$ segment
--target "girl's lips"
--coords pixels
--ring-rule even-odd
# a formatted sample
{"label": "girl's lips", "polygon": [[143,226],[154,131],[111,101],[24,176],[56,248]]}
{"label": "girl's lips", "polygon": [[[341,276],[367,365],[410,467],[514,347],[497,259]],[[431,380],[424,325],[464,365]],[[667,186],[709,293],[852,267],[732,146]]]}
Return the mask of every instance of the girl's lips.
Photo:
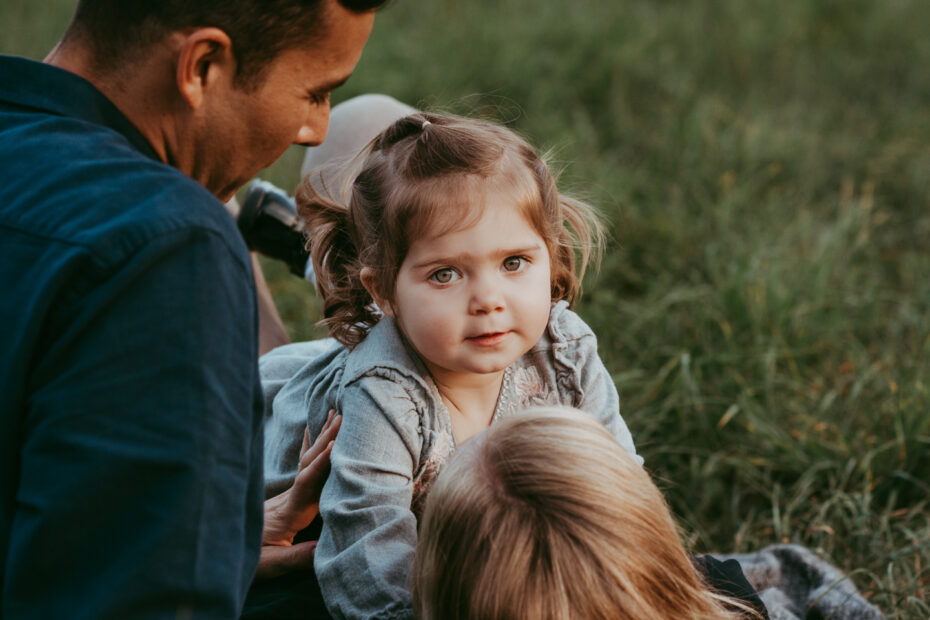
{"label": "girl's lips", "polygon": [[508,331],[504,332],[498,332],[488,333],[466,338],[467,342],[480,346],[494,346],[502,342],[507,336],[511,332]]}

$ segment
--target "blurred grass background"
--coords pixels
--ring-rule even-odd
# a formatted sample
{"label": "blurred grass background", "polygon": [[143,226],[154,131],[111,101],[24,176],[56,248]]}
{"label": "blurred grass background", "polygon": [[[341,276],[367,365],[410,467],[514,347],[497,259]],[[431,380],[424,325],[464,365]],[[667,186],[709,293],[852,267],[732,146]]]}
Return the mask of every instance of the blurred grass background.
{"label": "blurred grass background", "polygon": [[[602,354],[620,389],[624,414],[651,471],[659,478],[694,550],[746,551],[783,540],[807,545],[849,572],[860,589],[892,618],[930,618],[930,169],[930,4],[922,0],[693,0],[570,1],[486,0],[398,1],[381,13],[357,73],[335,100],[366,92],[385,92],[409,103],[498,118],[555,153],[564,170],[563,185],[601,207],[613,236],[600,271],[589,278],[579,310],[599,335]],[[0,51],[42,58],[70,19],[74,0],[5,0],[0,6]],[[275,265],[267,265],[275,295],[294,339],[320,335],[313,291]],[[302,152],[296,148],[261,176],[290,189],[296,184]]]}

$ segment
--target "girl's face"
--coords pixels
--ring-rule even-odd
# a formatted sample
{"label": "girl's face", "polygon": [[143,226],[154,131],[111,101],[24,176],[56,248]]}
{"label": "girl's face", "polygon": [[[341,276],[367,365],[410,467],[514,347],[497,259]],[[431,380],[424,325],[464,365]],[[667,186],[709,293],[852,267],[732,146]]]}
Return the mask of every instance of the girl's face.
{"label": "girl's face", "polygon": [[489,195],[484,211],[477,223],[468,228],[419,239],[412,244],[398,272],[393,302],[380,305],[386,314],[394,318],[435,379],[442,384],[466,382],[473,375],[500,372],[537,343],[547,326],[551,302],[550,259],[545,242],[517,207],[510,205],[510,196]]}

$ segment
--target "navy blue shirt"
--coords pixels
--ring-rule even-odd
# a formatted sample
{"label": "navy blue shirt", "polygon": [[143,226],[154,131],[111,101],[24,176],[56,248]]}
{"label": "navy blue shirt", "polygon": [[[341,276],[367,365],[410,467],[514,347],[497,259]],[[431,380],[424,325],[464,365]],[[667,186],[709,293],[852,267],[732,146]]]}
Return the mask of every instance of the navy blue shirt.
{"label": "navy blue shirt", "polygon": [[158,160],[148,143],[110,101],[85,80],[57,68],[24,59],[0,56],[0,423],[0,616],[10,618],[225,618],[237,616],[257,562],[262,522],[261,396],[257,365],[257,308],[248,251],[220,202],[194,181]]}

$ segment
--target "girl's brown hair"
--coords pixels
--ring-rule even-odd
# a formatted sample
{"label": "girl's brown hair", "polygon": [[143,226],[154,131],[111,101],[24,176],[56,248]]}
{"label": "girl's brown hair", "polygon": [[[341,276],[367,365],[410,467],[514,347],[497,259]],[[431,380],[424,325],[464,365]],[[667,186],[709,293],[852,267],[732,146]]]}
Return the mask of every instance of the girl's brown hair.
{"label": "girl's brown hair", "polygon": [[368,282],[376,296],[391,302],[397,273],[412,243],[425,234],[440,234],[474,224],[488,204],[488,196],[504,194],[521,210],[548,246],[551,265],[552,299],[572,302],[579,294],[584,270],[602,238],[602,230],[590,206],[559,194],[550,168],[527,142],[506,128],[489,122],[447,115],[416,113],[398,120],[370,142],[351,164],[345,187],[333,188],[323,185],[321,171],[309,173],[297,193],[298,206],[311,231],[308,242],[323,308],[324,322],[337,340],[350,347],[360,343],[380,317],[360,277],[364,268],[370,276]]}
{"label": "girl's brown hair", "polygon": [[749,606],[711,592],[698,576],[679,539],[679,533],[663,497],[650,478],[597,420],[576,410],[553,408],[505,419],[463,446],[442,472],[430,491],[421,523],[413,573],[413,604],[420,620],[449,620],[479,618],[487,620],[639,619],[672,618],[705,619],[759,617]]}

